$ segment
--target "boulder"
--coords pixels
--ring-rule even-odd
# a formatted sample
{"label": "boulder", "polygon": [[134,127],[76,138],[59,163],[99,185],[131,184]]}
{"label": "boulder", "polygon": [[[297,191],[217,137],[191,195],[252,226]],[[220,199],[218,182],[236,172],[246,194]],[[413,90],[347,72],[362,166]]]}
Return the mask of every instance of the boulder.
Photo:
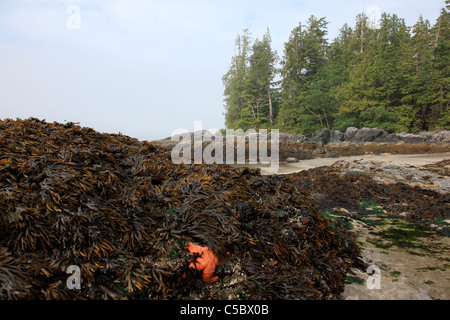
{"label": "boulder", "polygon": [[420,144],[425,143],[427,139],[423,135],[407,133],[401,132],[403,133],[398,133],[394,134],[398,139],[399,140],[405,142],[403,143],[412,144]]}
{"label": "boulder", "polygon": [[385,136],[382,141],[383,142],[390,144],[391,143],[397,143],[401,141],[401,137],[396,134],[397,133],[393,133]]}
{"label": "boulder", "polygon": [[437,143],[443,143],[450,142],[450,131],[442,130],[438,130],[440,131],[422,132],[415,134],[407,133],[401,132],[403,133],[398,133],[390,134],[379,139],[376,140],[389,143],[394,143],[403,142],[409,144],[419,144],[428,143],[432,144]]}
{"label": "boulder", "polygon": [[358,130],[358,128],[354,127],[348,127],[344,135],[344,140],[347,141],[352,141],[353,139],[353,138]]}
{"label": "boulder", "polygon": [[323,130],[316,132],[318,133],[313,134],[311,138],[310,139],[311,142],[317,143],[328,144],[330,141],[330,130],[326,129],[323,129]]}
{"label": "boulder", "polygon": [[[287,142],[291,142],[302,143],[307,141],[307,139],[304,135],[300,134],[299,134],[280,133],[279,134],[279,141]],[[270,132],[268,138],[269,140],[270,138]]]}
{"label": "boulder", "polygon": [[344,133],[338,130],[332,130],[330,133],[330,142],[340,142],[344,141]]}
{"label": "boulder", "polygon": [[[428,134],[430,134],[429,142],[433,143],[450,142],[450,131],[446,130],[440,130],[438,131],[428,132]],[[425,133],[422,134],[426,134],[426,131]]]}
{"label": "boulder", "polygon": [[370,128],[364,127],[355,132],[353,139],[356,142],[371,142],[384,135],[384,131],[376,128]]}

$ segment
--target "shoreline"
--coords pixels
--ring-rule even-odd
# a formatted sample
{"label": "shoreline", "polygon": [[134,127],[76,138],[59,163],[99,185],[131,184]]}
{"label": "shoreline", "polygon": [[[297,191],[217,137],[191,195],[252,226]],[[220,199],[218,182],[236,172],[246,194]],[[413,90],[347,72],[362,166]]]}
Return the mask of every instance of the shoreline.
{"label": "shoreline", "polygon": [[[439,233],[437,228],[425,228],[407,220],[402,216],[391,215],[380,207],[373,207],[374,214],[361,214],[350,212],[345,208],[333,207],[330,219],[344,219],[353,226],[351,230],[361,248],[361,259],[369,266],[377,268],[379,278],[379,287],[369,287],[375,274],[352,267],[347,274],[345,288],[340,297],[341,300],[448,300],[450,285],[448,274],[450,267],[450,237]],[[450,152],[442,153],[414,154],[391,154],[346,156],[334,158],[321,158],[302,160],[294,163],[284,162],[280,163],[278,172],[274,172],[269,165],[253,164],[230,165],[238,167],[260,168],[263,175],[285,175],[316,168],[333,166],[341,168],[342,172],[367,172],[373,180],[389,185],[396,182],[400,182],[426,189],[433,188],[444,193],[448,192],[448,186],[434,185],[427,177],[436,175],[427,166],[450,158]],[[437,175],[437,178],[443,180],[448,184],[450,178]],[[446,224],[450,225],[450,219],[445,219]],[[407,177],[412,173],[413,178]]]}
{"label": "shoreline", "polygon": [[285,174],[289,174],[298,172],[323,166],[329,166],[339,161],[351,161],[360,160],[381,161],[390,162],[395,165],[412,166],[421,166],[433,163],[447,159],[450,159],[450,152],[446,152],[444,153],[409,154],[396,154],[368,155],[345,156],[333,158],[321,158],[301,160],[294,163],[284,161],[280,163],[278,171],[274,172],[270,165],[254,164],[255,165],[247,164],[231,164],[231,166],[235,168],[244,167],[255,169],[260,168],[263,175]]}

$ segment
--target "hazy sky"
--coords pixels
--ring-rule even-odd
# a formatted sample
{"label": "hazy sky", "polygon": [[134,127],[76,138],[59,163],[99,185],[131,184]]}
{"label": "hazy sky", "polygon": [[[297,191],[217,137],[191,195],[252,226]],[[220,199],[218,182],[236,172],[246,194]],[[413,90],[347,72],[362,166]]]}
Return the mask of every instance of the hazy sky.
{"label": "hazy sky", "polygon": [[309,16],[326,17],[329,22],[329,38],[334,39],[345,22],[354,27],[356,14],[366,11],[371,16],[376,16],[378,12],[397,13],[411,27],[421,14],[434,24],[444,4],[444,0],[420,0],[302,1],[284,0],[270,1],[258,0],[114,0],[108,1],[90,0],[78,1],[0,0],[0,118],[27,118],[31,116],[50,121],[73,121],[102,132],[121,133],[144,140],[151,140],[170,136],[175,129],[184,128],[192,132],[195,120],[203,120],[203,129],[224,128],[223,88],[222,77],[228,70],[234,50],[234,39],[247,27],[255,38],[261,38],[269,26],[273,47],[281,58],[283,51],[283,45],[288,39],[290,32],[300,21],[304,24]]}

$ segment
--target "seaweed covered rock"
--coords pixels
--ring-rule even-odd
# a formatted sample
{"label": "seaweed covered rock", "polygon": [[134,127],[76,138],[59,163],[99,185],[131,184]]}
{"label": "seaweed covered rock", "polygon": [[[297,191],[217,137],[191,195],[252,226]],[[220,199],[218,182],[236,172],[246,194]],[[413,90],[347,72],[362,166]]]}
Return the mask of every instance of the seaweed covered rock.
{"label": "seaweed covered rock", "polygon": [[[399,181],[385,181],[382,177],[386,175],[391,179],[395,179],[395,173],[404,175],[405,180],[412,179],[415,168],[408,171],[404,167],[401,172],[399,167],[386,163],[372,163],[368,161],[352,161],[354,162],[339,161],[331,166],[315,168],[310,170],[296,173],[292,175],[298,188],[308,189],[314,196],[325,195],[330,201],[341,205],[345,204],[352,206],[359,202],[370,200],[376,203],[391,214],[404,216],[408,220],[416,223],[423,224],[435,219],[450,219],[450,194],[447,190],[447,179],[435,179],[442,184],[437,184],[441,192],[434,190],[412,185]],[[435,170],[442,175],[448,173],[445,169],[446,160],[427,167]],[[421,174],[423,182],[430,183],[431,172]],[[367,163],[369,172],[374,171],[372,175],[362,171],[361,166]],[[376,177],[376,172],[380,170],[380,176]],[[353,165],[357,169],[352,169]]]}
{"label": "seaweed covered rock", "polygon": [[[262,176],[258,170],[234,169],[224,165],[174,165],[166,149],[119,134],[101,134],[73,123],[61,124],[32,119],[0,121],[0,299],[188,299],[196,297],[211,299],[227,299],[233,290],[250,299],[335,299],[343,290],[345,272],[358,260],[359,250],[351,234],[331,228],[328,221],[321,217],[311,196],[298,187],[293,176]],[[189,243],[209,248],[223,264],[215,270],[215,284],[204,284],[201,272],[189,267],[197,257],[185,247]],[[67,268],[72,265],[80,267],[81,289],[70,290],[67,285]]]}

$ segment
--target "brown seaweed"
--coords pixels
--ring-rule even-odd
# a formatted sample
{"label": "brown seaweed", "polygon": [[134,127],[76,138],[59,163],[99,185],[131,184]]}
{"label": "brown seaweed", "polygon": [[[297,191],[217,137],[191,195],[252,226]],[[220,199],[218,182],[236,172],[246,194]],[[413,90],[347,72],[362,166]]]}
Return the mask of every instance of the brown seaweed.
{"label": "brown seaweed", "polygon": [[[358,258],[359,250],[351,234],[344,230],[336,230],[321,216],[311,196],[300,187],[295,176],[261,176],[259,170],[234,169],[224,165],[176,165],[171,162],[170,152],[164,148],[119,134],[102,134],[74,123],[58,124],[32,118],[25,120],[0,120],[0,299],[175,299],[192,298],[195,293],[210,299],[226,299],[225,288],[233,287],[224,281],[239,268],[243,279],[237,284],[247,299],[335,299],[343,290],[345,273]],[[210,248],[225,264],[215,270],[219,279],[213,285],[203,284],[200,272],[188,267],[194,258],[184,246],[188,241]],[[81,268],[81,290],[67,289],[67,268],[72,264]]]}
{"label": "brown seaweed", "polygon": [[[328,196],[336,202],[339,202],[354,206],[357,202],[369,200],[376,203],[385,209],[389,213],[395,215],[403,215],[407,219],[413,222],[422,223],[434,219],[444,218],[447,219],[450,217],[450,194],[421,188],[417,186],[411,186],[401,182],[386,184],[379,182],[375,182],[367,173],[351,172],[342,172],[340,166],[335,166],[315,168],[310,170],[293,174],[297,187],[309,190],[314,194],[322,194]],[[434,165],[439,169],[439,163]]]}

